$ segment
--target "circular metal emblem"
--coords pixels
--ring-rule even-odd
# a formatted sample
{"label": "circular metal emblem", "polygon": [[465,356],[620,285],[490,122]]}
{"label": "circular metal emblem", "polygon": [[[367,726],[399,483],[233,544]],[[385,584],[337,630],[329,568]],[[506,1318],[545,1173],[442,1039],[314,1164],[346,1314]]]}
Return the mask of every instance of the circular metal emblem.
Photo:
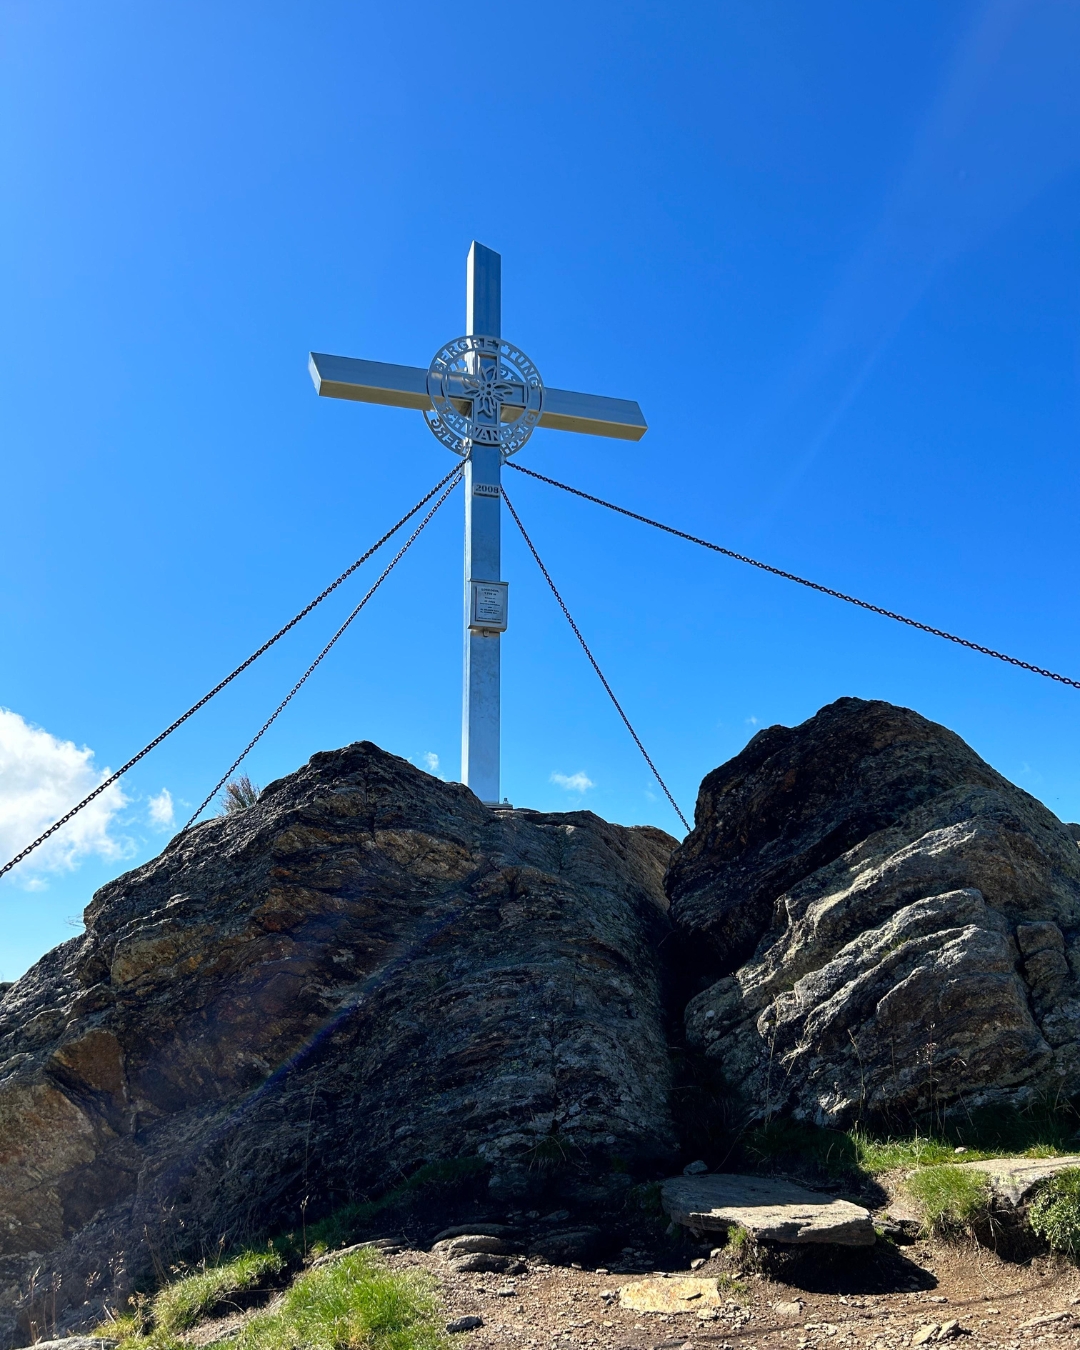
{"label": "circular metal emblem", "polygon": [[539,421],[543,400],[543,383],[534,363],[518,348],[505,340],[481,335],[460,336],[442,347],[432,360],[427,373],[427,390],[433,408],[424,414],[429,426],[440,442],[456,453],[468,458],[473,445],[498,446],[503,460],[522,448]]}

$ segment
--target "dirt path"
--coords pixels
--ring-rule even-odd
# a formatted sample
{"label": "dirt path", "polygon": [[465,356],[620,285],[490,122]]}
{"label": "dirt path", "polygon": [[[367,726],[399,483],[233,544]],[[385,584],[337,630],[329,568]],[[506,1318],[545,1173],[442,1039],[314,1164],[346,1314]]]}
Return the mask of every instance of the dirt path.
{"label": "dirt path", "polygon": [[[760,1275],[739,1278],[739,1288],[720,1292],[725,1302],[712,1322],[691,1315],[639,1314],[620,1308],[617,1290],[640,1275],[527,1262],[526,1272],[512,1276],[452,1272],[435,1254],[408,1249],[388,1258],[393,1268],[423,1267],[439,1279],[450,1317],[479,1316],[484,1325],[454,1337],[462,1350],[484,1347],[598,1346],[624,1350],[784,1347],[788,1350],[813,1350],[825,1346],[900,1347],[940,1343],[939,1334],[928,1336],[924,1328],[946,1326],[946,1337],[961,1345],[1006,1347],[1042,1344],[1080,1346],[1080,1270],[1049,1258],[1014,1265],[979,1247],[934,1242],[881,1251],[862,1258],[855,1254],[804,1267],[786,1282]],[[708,1259],[693,1274],[723,1277],[728,1269],[717,1259]],[[667,1274],[687,1274],[685,1267]]]}

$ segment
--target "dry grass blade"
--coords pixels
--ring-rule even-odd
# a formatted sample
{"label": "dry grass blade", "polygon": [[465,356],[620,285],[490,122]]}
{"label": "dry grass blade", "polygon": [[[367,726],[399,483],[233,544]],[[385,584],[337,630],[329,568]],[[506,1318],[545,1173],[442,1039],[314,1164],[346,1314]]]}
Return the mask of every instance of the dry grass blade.
{"label": "dry grass blade", "polygon": [[238,779],[228,782],[224,788],[222,800],[222,814],[226,815],[245,810],[254,805],[258,800],[261,793],[261,788],[252,782],[248,775],[242,775]]}

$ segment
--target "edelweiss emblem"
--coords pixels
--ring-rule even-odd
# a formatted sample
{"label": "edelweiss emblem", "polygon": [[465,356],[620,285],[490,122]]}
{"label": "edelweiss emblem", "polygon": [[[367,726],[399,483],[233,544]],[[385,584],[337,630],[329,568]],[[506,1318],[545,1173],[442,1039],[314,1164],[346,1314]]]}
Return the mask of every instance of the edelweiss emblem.
{"label": "edelweiss emblem", "polygon": [[474,421],[497,425],[501,420],[501,409],[503,404],[512,404],[521,386],[512,381],[509,371],[503,368],[500,362],[480,358],[481,370],[476,374],[465,373],[462,377],[463,391],[472,403],[472,417]]}
{"label": "edelweiss emblem", "polygon": [[425,379],[432,407],[425,415],[428,425],[441,443],[466,458],[474,444],[498,446],[504,460],[523,446],[540,419],[544,386],[535,365],[519,349],[504,340],[480,335],[468,335],[445,345],[433,358]]}

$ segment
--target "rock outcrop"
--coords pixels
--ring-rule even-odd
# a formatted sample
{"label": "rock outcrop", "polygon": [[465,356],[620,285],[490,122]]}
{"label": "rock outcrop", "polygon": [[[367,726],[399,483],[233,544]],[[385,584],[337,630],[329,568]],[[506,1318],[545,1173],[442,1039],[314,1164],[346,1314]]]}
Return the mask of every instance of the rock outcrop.
{"label": "rock outcrop", "polygon": [[1075,1094],[1080,1088],[1080,855],[1071,831],[1038,802],[990,768],[958,736],[908,710],[883,703],[842,698],[797,728],[772,727],[758,734],[741,754],[703,780],[693,832],[673,857],[668,879],[672,918],[711,983],[688,1002],[685,1019],[689,1042],[714,1059],[759,1118],[779,1111],[833,1126],[875,1118],[909,1121],[920,1113]]}
{"label": "rock outcrop", "polygon": [[981,1172],[987,1179],[992,1209],[997,1217],[1014,1220],[1025,1215],[1038,1190],[1050,1179],[1059,1173],[1080,1168],[1080,1154],[1041,1158],[1011,1157],[989,1159],[959,1164],[962,1170]]}
{"label": "rock outcrop", "polygon": [[309,1215],[390,1186],[427,1162],[478,1157],[487,1165],[491,1194],[506,1204],[529,1193],[544,1171],[532,1165],[553,1146],[586,1164],[594,1188],[614,1159],[670,1163],[669,1069],[658,947],[670,931],[661,879],[674,841],[657,829],[611,826],[590,813],[491,812],[462,785],[442,783],[366,742],[314,757],[304,769],[267,787],[257,805],[178,836],[157,859],[101,889],[86,911],[86,931],[49,954],[0,999],[0,1344],[24,1343],[17,1320],[35,1268],[62,1326],[65,1309],[81,1305],[84,1325],[105,1295],[117,1300],[155,1260],[299,1222],[300,1203],[310,1196]]}
{"label": "rock outcrop", "polygon": [[158,858],[101,889],[86,911],[86,929],[0,993],[0,1347],[26,1343],[31,1281],[58,1328],[92,1326],[105,1298],[115,1304],[152,1265],[281,1229],[392,1187],[429,1163],[479,1169],[494,1216],[528,1211],[557,1158],[560,1228],[529,1236],[477,1226],[447,1229],[454,1261],[507,1269],[520,1253],[579,1262],[603,1240],[590,1221],[611,1199],[623,1213],[627,1170],[661,1176],[679,1161],[670,1104],[698,1098],[673,1094],[669,1031],[683,1019],[689,1044],[717,1068],[753,1118],[785,1112],[831,1126],[878,1119],[908,1125],[925,1114],[1080,1093],[1080,834],[984,763],[961,739],[910,710],[843,698],[798,728],[770,727],[702,783],[694,830],[681,846],[657,829],[611,826],[587,811],[562,815],[486,809],[464,786],[440,782],[366,742],[323,755],[266,789],[256,805],[177,837]]}

